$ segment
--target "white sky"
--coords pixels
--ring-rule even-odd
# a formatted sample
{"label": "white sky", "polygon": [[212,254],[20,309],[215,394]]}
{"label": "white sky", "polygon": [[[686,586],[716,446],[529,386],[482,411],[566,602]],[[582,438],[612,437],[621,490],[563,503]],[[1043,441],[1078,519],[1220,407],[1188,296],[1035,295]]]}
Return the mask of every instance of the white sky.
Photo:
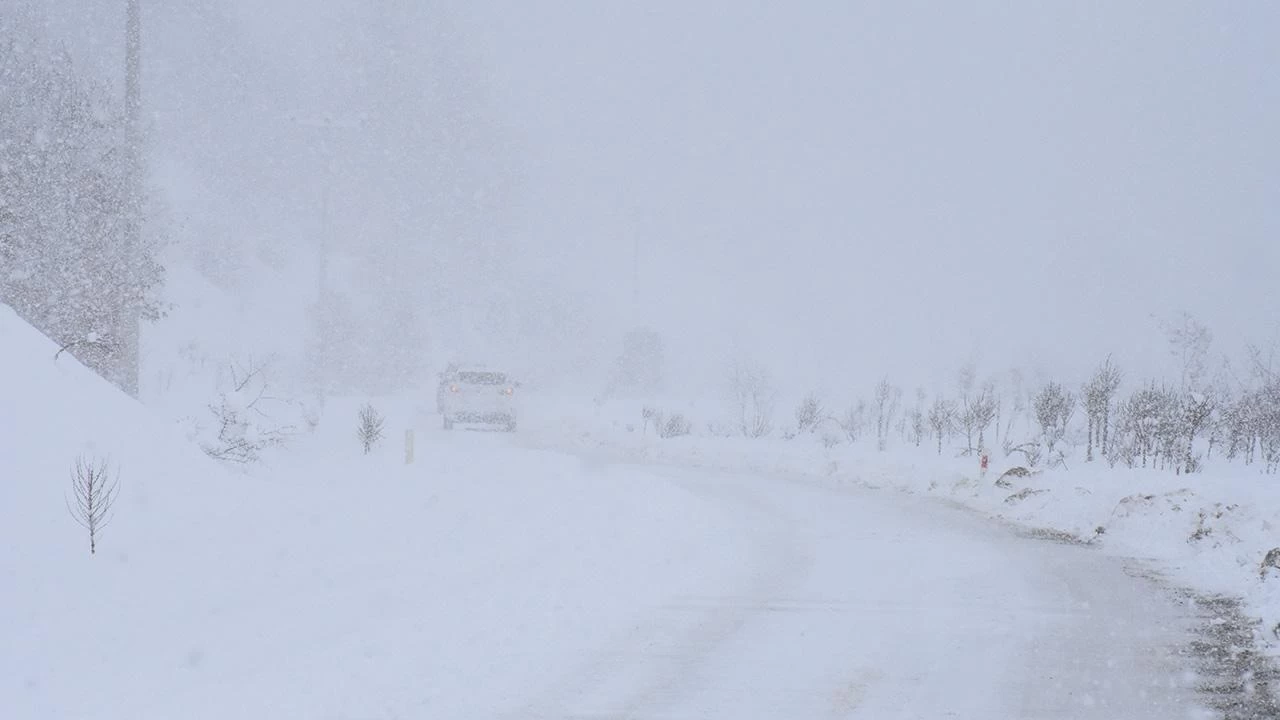
{"label": "white sky", "polygon": [[[633,322],[651,322],[669,335],[674,365],[715,372],[737,341],[797,384],[873,383],[885,372],[909,385],[951,378],[962,360],[975,357],[991,372],[1017,366],[1079,377],[1110,351],[1138,373],[1158,371],[1165,350],[1151,316],[1189,311],[1212,328],[1224,353],[1275,336],[1280,308],[1280,72],[1280,5],[1268,2],[769,2],[745,0],[408,3],[430,24],[447,17],[484,84],[485,103],[517,140],[523,183],[508,244],[522,281],[574,295],[605,347]],[[321,102],[336,72],[333,47],[355,6],[330,0],[235,1],[215,24],[186,1],[150,2],[150,96],[170,157],[221,158],[207,192],[255,199],[266,186],[283,188],[277,201],[216,222],[224,235],[263,233],[284,238],[314,225],[314,172],[305,148],[281,143],[264,127],[285,106]],[[93,0],[64,18],[64,32],[108,58],[112,44],[102,37],[115,2]],[[632,246],[639,238],[642,306],[632,304]]]}
{"label": "white sky", "polygon": [[963,353],[978,352],[993,368],[1032,361],[1052,370],[1081,371],[1109,350],[1132,356],[1151,344],[1151,314],[1188,310],[1208,323],[1226,345],[1270,336],[1280,307],[1280,145],[1273,130],[1280,125],[1280,7],[1267,3],[935,3],[770,2],[512,3],[472,6],[503,94],[540,154],[537,227],[549,237],[575,235],[598,289],[625,303],[617,283],[631,231],[644,237],[646,290],[662,320],[741,331],[779,346],[779,361],[822,362],[824,372],[892,373],[953,367]]}

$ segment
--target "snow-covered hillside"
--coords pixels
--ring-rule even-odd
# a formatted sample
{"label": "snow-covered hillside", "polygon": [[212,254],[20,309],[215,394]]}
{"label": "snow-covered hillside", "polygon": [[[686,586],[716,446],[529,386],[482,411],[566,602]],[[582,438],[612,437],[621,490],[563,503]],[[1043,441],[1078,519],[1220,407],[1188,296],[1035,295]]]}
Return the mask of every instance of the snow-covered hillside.
{"label": "snow-covered hillside", "polygon": [[[177,431],[64,355],[55,361],[53,344],[0,306],[0,512],[3,648],[0,652],[0,697],[4,717],[16,720],[63,718],[389,717],[414,702],[453,718],[472,706],[491,707],[537,686],[616,626],[628,612],[669,592],[707,593],[722,579],[694,568],[731,568],[739,544],[698,541],[726,527],[724,516],[690,505],[677,490],[637,482],[635,476],[591,470],[563,455],[423,443],[410,466],[390,440],[371,457],[359,454],[353,422],[323,427],[257,477],[226,473]],[[80,455],[108,459],[122,480],[116,511],[91,557],[86,535],[67,512],[71,464]],[[648,581],[657,572],[665,579],[660,587]]]}

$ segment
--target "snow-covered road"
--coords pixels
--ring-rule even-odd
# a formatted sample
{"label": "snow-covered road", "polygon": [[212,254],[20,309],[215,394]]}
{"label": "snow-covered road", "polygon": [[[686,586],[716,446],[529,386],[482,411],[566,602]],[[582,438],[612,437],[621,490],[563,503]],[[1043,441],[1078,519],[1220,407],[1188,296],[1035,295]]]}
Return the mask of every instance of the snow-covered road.
{"label": "snow-covered road", "polygon": [[[6,486],[0,568],[11,580],[0,593],[0,715],[17,720],[81,717],[108,720],[263,718],[295,720],[732,718],[736,720],[847,718],[1199,718],[1193,678],[1175,654],[1188,642],[1184,612],[1151,583],[1131,576],[1124,564],[1081,548],[1025,539],[976,515],[920,497],[787,479],[623,464],[516,446],[507,435],[431,433],[420,439],[418,462],[406,466],[394,447],[376,456],[360,456],[343,427],[335,426],[252,479],[219,477],[191,453],[139,447],[122,461],[134,480],[97,555],[90,557],[64,509],[61,485],[35,481]],[[57,470],[48,451],[21,456],[15,443],[21,478],[44,478]],[[127,427],[111,445],[129,447]]]}
{"label": "snow-covered road", "polygon": [[[715,592],[696,596],[672,594],[640,613],[615,637],[566,670],[561,680],[513,717],[590,718],[1201,718],[1186,667],[1176,655],[1187,642],[1185,614],[1170,598],[1117,563],[1078,547],[1027,540],[963,511],[922,500],[860,489],[835,489],[793,481],[664,469],[635,469],[688,492],[691,501],[726,516],[742,544],[730,567],[705,568],[705,574],[725,578]],[[701,541],[718,544],[732,539],[708,532]]]}

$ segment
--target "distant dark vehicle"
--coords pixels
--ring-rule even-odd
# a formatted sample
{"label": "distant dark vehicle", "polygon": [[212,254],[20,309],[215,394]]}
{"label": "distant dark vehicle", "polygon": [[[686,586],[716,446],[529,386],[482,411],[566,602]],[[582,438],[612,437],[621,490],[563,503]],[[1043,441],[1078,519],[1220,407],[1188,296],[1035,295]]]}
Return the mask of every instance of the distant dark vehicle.
{"label": "distant dark vehicle", "polygon": [[515,390],[518,384],[505,373],[482,369],[450,369],[441,375],[441,381],[437,393],[437,407],[443,419],[443,427],[447,430],[453,429],[456,424],[475,424],[501,427],[510,433],[517,428],[518,416],[515,398]]}

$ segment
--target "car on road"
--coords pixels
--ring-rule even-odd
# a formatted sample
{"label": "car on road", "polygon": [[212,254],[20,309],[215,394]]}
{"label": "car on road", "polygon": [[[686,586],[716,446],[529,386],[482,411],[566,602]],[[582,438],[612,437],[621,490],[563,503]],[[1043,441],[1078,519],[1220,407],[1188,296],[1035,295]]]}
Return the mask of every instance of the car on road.
{"label": "car on road", "polygon": [[437,407],[443,419],[443,427],[447,430],[453,429],[456,424],[475,424],[500,427],[508,431],[515,431],[518,419],[515,391],[518,384],[506,373],[480,368],[452,368],[442,374],[437,394]]}

